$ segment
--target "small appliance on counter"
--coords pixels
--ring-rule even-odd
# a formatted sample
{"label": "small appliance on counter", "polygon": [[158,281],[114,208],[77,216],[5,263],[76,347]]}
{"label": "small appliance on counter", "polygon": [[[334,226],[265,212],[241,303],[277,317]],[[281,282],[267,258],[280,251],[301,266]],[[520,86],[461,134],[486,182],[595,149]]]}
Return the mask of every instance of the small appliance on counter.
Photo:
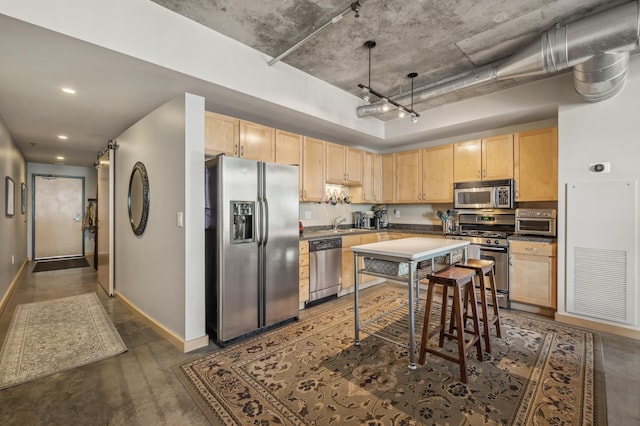
{"label": "small appliance on counter", "polygon": [[521,208],[515,210],[515,233],[518,235],[531,235],[555,237],[556,235],[556,223],[557,211],[554,209],[519,209]]}
{"label": "small appliance on counter", "polygon": [[372,209],[374,219],[374,223],[373,227],[376,229],[385,228],[388,226],[388,211],[386,205],[374,205]]}

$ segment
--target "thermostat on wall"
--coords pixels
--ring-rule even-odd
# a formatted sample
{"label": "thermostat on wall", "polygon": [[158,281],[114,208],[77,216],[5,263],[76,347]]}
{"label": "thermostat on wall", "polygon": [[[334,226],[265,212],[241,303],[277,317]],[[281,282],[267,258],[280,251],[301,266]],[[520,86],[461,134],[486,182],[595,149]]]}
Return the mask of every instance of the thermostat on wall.
{"label": "thermostat on wall", "polygon": [[589,171],[591,174],[602,173],[610,173],[611,171],[611,163],[609,162],[604,162],[600,163],[593,163],[589,164]]}

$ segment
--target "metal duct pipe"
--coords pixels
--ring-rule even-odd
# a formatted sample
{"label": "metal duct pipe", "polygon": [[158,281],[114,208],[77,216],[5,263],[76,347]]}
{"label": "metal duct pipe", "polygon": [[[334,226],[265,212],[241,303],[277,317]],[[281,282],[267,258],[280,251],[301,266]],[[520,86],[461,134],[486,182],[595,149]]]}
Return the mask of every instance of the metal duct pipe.
{"label": "metal duct pipe", "polygon": [[582,99],[588,102],[598,102],[609,98],[620,92],[624,85],[628,71],[630,53],[628,51],[619,53],[604,53],[595,55],[590,59],[582,63],[575,66],[573,70],[574,78],[574,83],[576,91]]}
{"label": "metal duct pipe", "polygon": [[[577,93],[584,99],[592,102],[606,99],[618,93],[624,83],[628,68],[629,51],[640,47],[640,0],[636,0],[629,3],[581,20],[565,26],[558,25],[541,35],[540,40],[531,44],[499,65],[469,74],[460,78],[418,89],[413,95],[415,104],[440,95],[451,93],[466,88],[476,86],[495,79],[499,80],[512,78],[536,76],[561,71],[574,66],[581,65],[574,74]],[[360,117],[383,113],[381,103],[360,106],[357,110]],[[411,93],[393,99],[402,105],[411,100]]]}

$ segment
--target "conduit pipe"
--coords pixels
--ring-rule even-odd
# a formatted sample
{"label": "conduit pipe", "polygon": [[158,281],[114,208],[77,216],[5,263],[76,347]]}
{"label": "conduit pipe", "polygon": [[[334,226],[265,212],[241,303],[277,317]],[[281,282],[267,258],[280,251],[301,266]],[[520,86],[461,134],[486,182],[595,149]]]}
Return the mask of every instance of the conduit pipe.
{"label": "conduit pipe", "polygon": [[[553,73],[574,67],[574,83],[576,91],[583,100],[590,102],[598,102],[609,98],[619,92],[624,84],[628,70],[630,51],[640,48],[640,0],[636,0],[626,4],[563,26],[558,25],[541,35],[540,39],[509,58],[502,63],[450,80],[419,88],[413,94],[414,104],[436,97],[492,81],[523,77],[532,77]],[[373,104],[361,106],[357,110],[358,116],[363,117],[383,113],[381,101]],[[411,93],[393,99],[403,105],[411,100]]]}

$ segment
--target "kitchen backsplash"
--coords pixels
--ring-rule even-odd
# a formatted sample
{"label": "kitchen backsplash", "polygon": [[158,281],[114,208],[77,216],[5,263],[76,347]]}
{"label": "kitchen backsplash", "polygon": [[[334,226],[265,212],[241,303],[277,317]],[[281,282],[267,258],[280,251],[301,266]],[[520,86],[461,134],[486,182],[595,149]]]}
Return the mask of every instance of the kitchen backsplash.
{"label": "kitchen backsplash", "polygon": [[[371,210],[373,204],[345,204],[347,203],[333,205],[325,203],[299,203],[299,217],[305,226],[322,226],[331,225],[334,219],[339,216],[347,217],[347,221],[343,224],[353,224],[353,212]],[[418,205],[388,205],[388,217],[389,223],[394,224],[438,225],[442,222],[435,215],[435,210],[442,210],[453,209],[452,204],[439,204],[435,205],[422,204]]]}

